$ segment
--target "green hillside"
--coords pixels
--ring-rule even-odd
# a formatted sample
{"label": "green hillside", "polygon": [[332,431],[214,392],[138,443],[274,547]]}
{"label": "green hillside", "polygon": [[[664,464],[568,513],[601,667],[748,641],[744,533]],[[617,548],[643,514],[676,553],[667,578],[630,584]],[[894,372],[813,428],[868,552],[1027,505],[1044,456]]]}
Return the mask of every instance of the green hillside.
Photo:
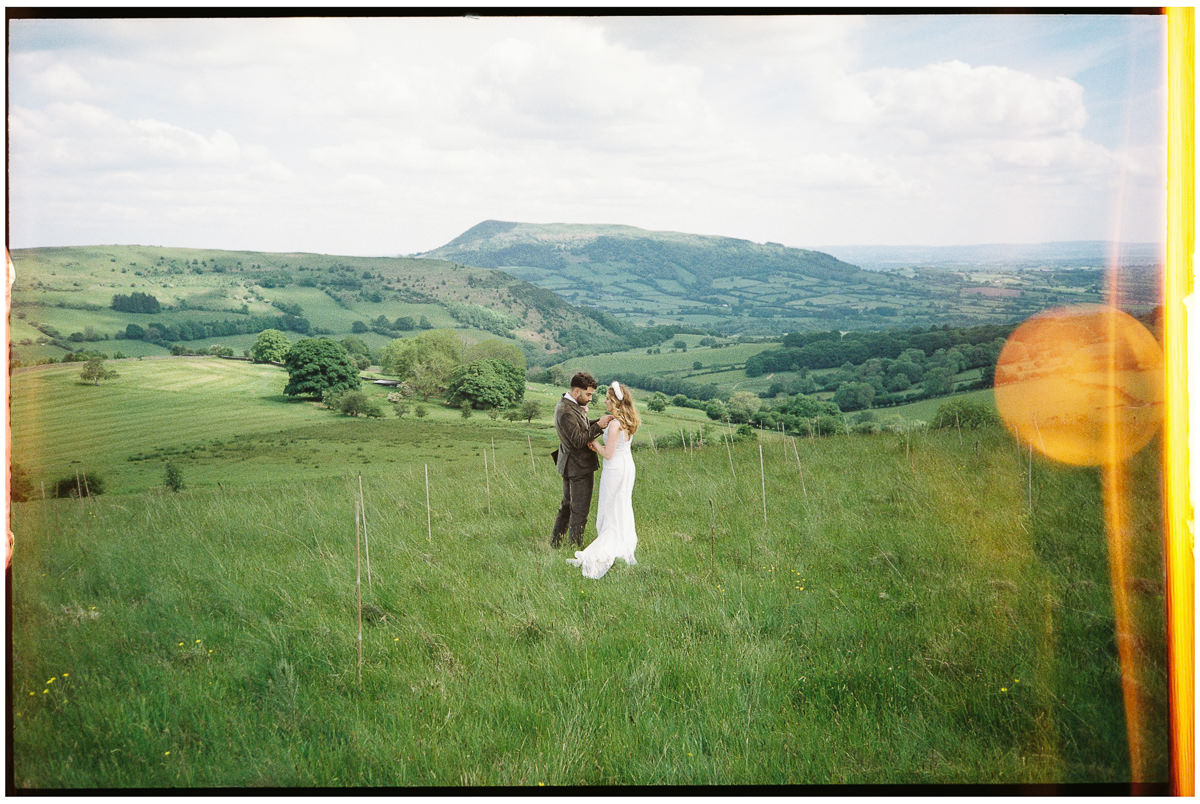
{"label": "green hillside", "polygon": [[1055,304],[1099,300],[1101,291],[1093,272],[1061,272],[1045,282],[1036,274],[976,277],[969,272],[908,271],[902,274],[866,271],[821,252],[731,238],[644,230],[629,226],[519,223],[487,220],[442,247],[421,255],[498,269],[555,292],[573,303],[592,306],[641,324],[675,323],[724,333],[777,334],[799,331],[1012,322]]}
{"label": "green hillside", "polygon": [[[571,305],[554,294],[499,272],[432,259],[373,258],[126,246],[14,249],[13,356],[25,365],[84,349],[128,356],[166,354],[172,342],[203,350],[214,344],[244,350],[257,332],[267,327],[289,330],[293,339],[311,334],[358,335],[373,349],[426,327],[454,327],[469,341],[501,336],[522,346],[532,362],[580,348],[622,348],[627,343],[619,321],[601,322],[595,314]],[[128,299],[136,294],[153,297],[157,310],[114,309],[114,296]],[[143,331],[157,325],[164,338],[128,338],[130,324]]]}
{"label": "green hillside", "polygon": [[[539,787],[636,785],[1021,784],[1163,782],[1168,770],[1159,455],[1149,448],[1129,463],[1130,578],[1141,769],[1131,769],[1098,470],[1064,467],[1026,455],[1001,428],[795,439],[754,434],[740,441],[668,446],[667,433],[702,423],[697,410],[645,411],[646,431],[635,440],[638,565],[614,567],[599,583],[582,578],[547,541],[562,485],[545,453],[554,441],[548,408],[562,388],[531,385],[526,395],[548,405],[531,424],[470,417],[432,403],[426,417],[351,418],[283,397],[279,368],[208,357],[112,362],[121,375],[98,386],[79,384],[77,365],[20,370],[13,375],[13,458],[29,469],[34,488],[79,468],[106,476],[111,491],[95,498],[18,501],[12,511],[11,787],[17,792],[175,788]],[[353,512],[361,475],[368,538],[357,539]],[[167,460],[182,468],[182,492],[162,485]]]}

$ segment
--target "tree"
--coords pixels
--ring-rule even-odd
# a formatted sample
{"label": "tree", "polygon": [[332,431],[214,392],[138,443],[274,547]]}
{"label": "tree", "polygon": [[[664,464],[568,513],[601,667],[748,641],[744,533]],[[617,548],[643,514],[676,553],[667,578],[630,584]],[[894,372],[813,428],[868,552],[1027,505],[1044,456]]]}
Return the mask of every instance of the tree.
{"label": "tree", "polygon": [[523,379],[527,366],[526,358],[519,346],[511,342],[495,338],[484,340],[465,348],[462,357],[465,363],[483,359],[494,359],[508,363],[520,372]]}
{"label": "tree", "polygon": [[[459,366],[451,376],[447,389],[447,403],[453,405],[467,404],[477,408],[502,408],[516,403],[519,399],[513,378],[514,368],[507,363],[494,359],[481,359]],[[521,396],[523,396],[524,385],[523,376],[520,385]]]}
{"label": "tree", "polygon": [[861,382],[846,383],[839,386],[833,397],[833,402],[844,412],[869,408],[874,398],[875,392],[874,386],[869,383]]}
{"label": "tree", "polygon": [[357,390],[362,386],[357,368],[343,346],[328,338],[300,339],[290,349],[284,362],[289,374],[289,380],[284,390],[284,395],[320,399],[329,391]]}
{"label": "tree", "polygon": [[761,407],[761,399],[756,395],[747,391],[738,391],[731,395],[727,404],[729,415],[735,423],[747,422]]}
{"label": "tree", "polygon": [[669,403],[669,398],[661,392],[656,392],[648,399],[646,404],[649,409],[655,412],[661,412],[665,410]]}
{"label": "tree", "polygon": [[357,337],[351,336],[347,336],[340,341],[341,344],[352,357],[361,356],[371,357],[371,352],[366,343]]}
{"label": "tree", "polygon": [[395,375],[402,380],[411,380],[418,384],[418,374],[424,377],[419,383],[423,388],[434,389],[426,393],[424,398],[445,388],[451,372],[463,362],[463,344],[457,333],[447,329],[424,331],[415,337],[392,340],[385,348],[380,362],[384,371]]}
{"label": "tree", "polygon": [[126,326],[124,337],[129,340],[145,340],[146,332],[144,328],[136,324],[131,323]]}
{"label": "tree", "polygon": [[291,346],[291,342],[285,333],[277,329],[266,329],[259,333],[250,351],[251,358],[255,363],[283,362],[286,357]]}
{"label": "tree", "polygon": [[713,399],[705,403],[704,409],[707,416],[714,421],[724,421],[729,415],[729,409],[721,400]]}
{"label": "tree", "polygon": [[953,388],[952,376],[948,369],[941,367],[936,367],[930,369],[925,375],[922,383],[924,391],[927,396],[934,396],[947,394],[951,392]]}
{"label": "tree", "polygon": [[530,422],[541,414],[541,406],[536,400],[526,400],[521,407],[521,416]]}
{"label": "tree", "polygon": [[84,367],[81,371],[80,376],[85,382],[90,382],[94,385],[98,385],[101,380],[113,379],[119,376],[116,371],[105,367],[103,358],[99,357],[90,357],[86,362]]}

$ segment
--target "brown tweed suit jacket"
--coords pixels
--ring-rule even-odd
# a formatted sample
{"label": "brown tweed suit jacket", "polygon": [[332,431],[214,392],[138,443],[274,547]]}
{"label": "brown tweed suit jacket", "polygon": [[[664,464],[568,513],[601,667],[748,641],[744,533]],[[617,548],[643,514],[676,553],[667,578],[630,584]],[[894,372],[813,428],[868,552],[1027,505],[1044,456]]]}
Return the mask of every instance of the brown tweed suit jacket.
{"label": "brown tweed suit jacket", "polygon": [[559,473],[564,477],[576,477],[596,472],[599,468],[599,461],[595,453],[586,446],[603,432],[597,420],[588,420],[585,408],[564,395],[559,401],[555,410],[555,425],[560,441],[556,466]]}

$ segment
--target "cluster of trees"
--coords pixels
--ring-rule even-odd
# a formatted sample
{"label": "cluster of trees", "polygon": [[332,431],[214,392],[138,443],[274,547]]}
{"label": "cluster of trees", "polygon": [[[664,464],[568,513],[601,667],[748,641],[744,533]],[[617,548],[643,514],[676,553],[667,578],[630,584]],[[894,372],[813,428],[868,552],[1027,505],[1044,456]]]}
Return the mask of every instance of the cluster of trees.
{"label": "cluster of trees", "polygon": [[162,344],[180,341],[189,341],[260,332],[266,329],[288,330],[302,334],[309,334],[313,331],[310,322],[304,318],[285,314],[280,316],[251,316],[235,320],[206,321],[154,322],[144,326],[132,323],[126,326],[123,337],[130,340],[142,340]]}
{"label": "cluster of trees", "polygon": [[1016,325],[986,325],[956,329],[945,325],[926,330],[918,329],[842,333],[838,330],[808,333],[792,333],[784,337],[782,347],[761,352],[747,360],[745,371],[750,378],[773,372],[836,368],[847,363],[858,365],[872,358],[897,359],[906,351],[916,350],[927,356],[942,350],[956,349],[968,359],[968,368],[982,366],[988,362],[989,347],[997,341],[1002,343]]}
{"label": "cluster of trees", "polygon": [[464,326],[475,328],[505,337],[512,337],[513,331],[521,326],[521,320],[514,315],[477,305],[460,302],[445,302],[444,306],[453,318]]}
{"label": "cluster of trees", "polygon": [[402,316],[392,320],[381,314],[369,324],[359,320],[354,321],[351,326],[352,333],[363,334],[367,332],[374,332],[389,337],[398,337],[398,333],[408,332],[417,329],[426,330],[434,328],[428,318],[423,315],[416,319],[410,316]]}
{"label": "cluster of trees", "polygon": [[[980,378],[970,388],[991,387],[996,361],[1013,326],[987,325],[955,329],[949,327],[853,333],[828,332],[791,334],[785,338],[783,347],[762,352],[747,359],[746,370],[748,376],[758,376],[766,371],[798,371],[800,376],[789,381],[776,381],[765,395],[772,398],[779,394],[814,394],[821,391],[833,392],[836,404],[845,412],[906,403],[918,399],[945,395],[956,391],[954,377],[968,369],[981,369]],[[809,369],[838,367],[818,378]]]}
{"label": "cluster of trees", "polygon": [[[432,397],[445,394],[448,404],[469,409],[511,409],[524,398],[526,370],[525,355],[514,344],[496,339],[487,340],[468,346],[454,330],[433,329],[409,338],[395,339],[386,346],[378,358],[383,371],[396,377],[408,395],[419,396],[426,402]],[[375,415],[368,403],[352,394],[362,388],[359,372],[371,360],[365,345],[357,338],[349,337],[340,342],[327,338],[303,339],[292,345],[280,330],[264,330],[250,350],[250,357],[257,362],[282,362],[289,372],[289,381],[284,391],[285,395],[323,399],[329,407],[351,415]]]}
{"label": "cluster of trees", "polygon": [[497,339],[489,339],[467,347],[453,330],[435,329],[420,333],[416,337],[394,340],[386,346],[380,358],[381,369],[408,384],[426,401],[432,396],[446,393],[451,404],[466,405],[477,409],[510,407],[523,399],[527,364],[524,354],[515,344]]}
{"label": "cluster of trees", "polygon": [[112,297],[111,308],[116,311],[136,313],[158,313],[161,309],[160,302],[152,295],[139,292],[134,292],[128,295],[117,294]]}

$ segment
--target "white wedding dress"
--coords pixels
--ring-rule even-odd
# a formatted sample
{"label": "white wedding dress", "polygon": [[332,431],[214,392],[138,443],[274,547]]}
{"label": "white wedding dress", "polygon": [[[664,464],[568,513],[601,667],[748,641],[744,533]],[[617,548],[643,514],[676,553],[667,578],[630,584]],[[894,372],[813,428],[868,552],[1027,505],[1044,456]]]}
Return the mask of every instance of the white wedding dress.
{"label": "white wedding dress", "polygon": [[605,446],[616,444],[612,456],[604,460],[601,476],[596,520],[598,537],[583,550],[574,552],[575,558],[566,560],[569,564],[580,567],[584,576],[593,579],[601,579],[618,557],[631,566],[637,563],[634,556],[637,540],[632,502],[632,495],[636,472],[631,450],[631,441],[617,419],[613,419],[605,432]]}

